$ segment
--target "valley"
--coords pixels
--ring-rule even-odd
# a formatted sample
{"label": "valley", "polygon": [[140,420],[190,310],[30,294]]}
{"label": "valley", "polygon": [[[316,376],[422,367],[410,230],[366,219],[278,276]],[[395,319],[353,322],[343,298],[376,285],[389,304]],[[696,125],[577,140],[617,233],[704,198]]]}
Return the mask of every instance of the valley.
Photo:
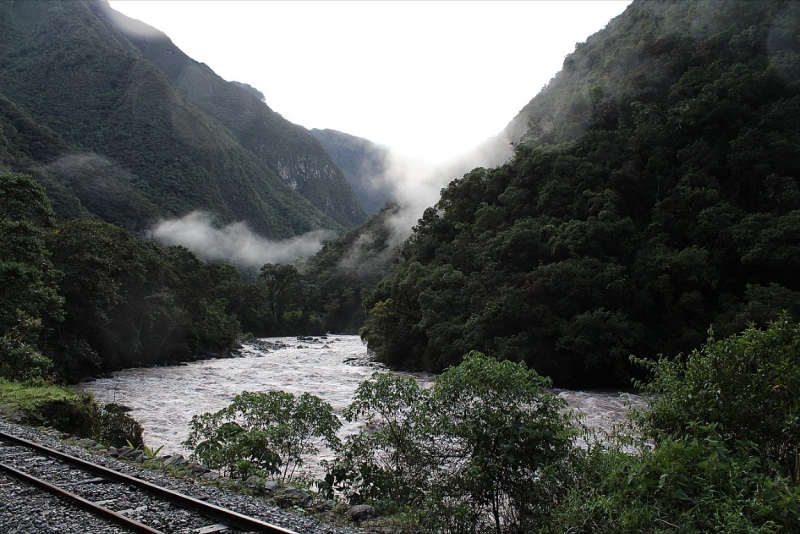
{"label": "valley", "polygon": [[[362,521],[332,512],[346,503],[368,507],[370,519],[357,525],[400,533],[625,532],[796,532],[800,519],[800,360],[800,20],[800,8],[793,1],[636,0],[564,58],[562,68],[499,133],[450,165],[430,170],[372,141],[332,129],[308,129],[287,121],[265,101],[269,88],[227,81],[179,49],[167,35],[96,0],[0,2],[0,407],[5,417],[116,447],[160,447],[188,453],[235,485],[293,483],[327,501],[331,521]],[[328,462],[310,478],[294,475],[323,457]],[[583,410],[590,435],[568,406]],[[501,75],[479,74],[496,85],[504,83]],[[523,70],[528,52],[516,55]]]}

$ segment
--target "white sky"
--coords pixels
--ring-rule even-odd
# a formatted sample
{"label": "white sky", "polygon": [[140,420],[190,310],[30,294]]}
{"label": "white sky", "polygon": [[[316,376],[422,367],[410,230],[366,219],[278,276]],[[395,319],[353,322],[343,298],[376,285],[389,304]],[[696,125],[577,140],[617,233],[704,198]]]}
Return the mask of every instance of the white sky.
{"label": "white sky", "polygon": [[565,56],[627,7],[631,0],[598,1],[366,1],[155,1],[113,0],[112,8],[163,31],[190,57],[206,64],[224,79],[248,83],[265,94],[267,105],[290,121],[309,128],[334,129],[386,145],[410,156],[434,162],[465,152],[487,138],[500,132],[561,68]]}

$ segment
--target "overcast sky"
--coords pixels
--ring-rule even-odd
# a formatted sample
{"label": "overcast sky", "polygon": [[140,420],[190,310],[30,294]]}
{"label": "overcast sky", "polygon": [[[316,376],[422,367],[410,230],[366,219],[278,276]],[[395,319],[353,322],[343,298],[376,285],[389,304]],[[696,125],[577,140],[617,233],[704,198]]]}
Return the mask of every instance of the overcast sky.
{"label": "overcast sky", "polygon": [[112,8],[163,31],[190,57],[206,64],[224,79],[248,83],[265,94],[267,105],[290,121],[309,128],[334,129],[387,145],[408,155],[434,162],[462,153],[487,138],[500,132],[561,68],[564,56],[626,9],[630,0],[598,1],[352,1],[153,1],[111,0]]}

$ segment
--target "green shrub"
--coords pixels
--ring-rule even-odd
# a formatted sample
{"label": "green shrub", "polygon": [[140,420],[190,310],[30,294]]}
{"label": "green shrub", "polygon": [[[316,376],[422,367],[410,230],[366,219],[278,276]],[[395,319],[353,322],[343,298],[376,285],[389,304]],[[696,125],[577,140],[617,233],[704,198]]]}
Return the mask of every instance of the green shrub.
{"label": "green shrub", "polygon": [[252,474],[280,474],[282,479],[291,478],[298,467],[302,465],[306,456],[318,452],[314,440],[318,438],[334,449],[338,444],[337,431],[341,425],[333,412],[333,408],[318,397],[304,392],[299,398],[290,393],[275,391],[264,393],[253,393],[245,391],[235,397],[229,406],[215,413],[207,413],[194,416],[190,424],[191,432],[184,445],[193,450],[192,456],[213,469],[218,469],[231,475],[246,478]]}
{"label": "green shrub", "polygon": [[754,326],[723,340],[714,340],[713,332],[705,345],[688,356],[649,362],[633,359],[651,371],[653,380],[643,387],[649,407],[633,412],[634,430],[639,432],[643,440],[612,438],[593,442],[574,468],[580,475],[568,495],[555,510],[545,532],[607,533],[672,532],[696,533],[709,532],[744,533],[796,532],[800,519],[800,490],[797,486],[797,449],[800,441],[799,404],[794,392],[800,391],[800,329],[785,314],[762,330]]}
{"label": "green shrub", "polygon": [[68,388],[51,384],[41,379],[20,382],[6,381],[0,377],[0,405],[4,411],[20,414],[20,419],[32,424],[49,426],[74,436],[92,438],[106,445],[121,447],[129,443],[139,447],[144,447],[141,425],[127,413],[123,407],[115,404],[108,404],[102,409],[91,393],[76,394]]}
{"label": "green shrub", "polygon": [[101,409],[91,394],[85,393],[69,398],[57,399],[44,401],[35,408],[34,415],[41,424],[49,425],[58,430],[80,437],[90,438],[95,437],[101,421]]}
{"label": "green shrub", "polygon": [[117,404],[109,403],[104,406],[101,418],[101,427],[99,435],[99,441],[109,446],[120,447],[130,445],[136,448],[144,448],[144,443],[142,435],[143,431],[142,425],[127,413],[125,408]]}
{"label": "green shrub", "polygon": [[715,532],[738,533],[767,533],[792,531],[800,521],[798,510],[799,491],[783,479],[772,476],[770,466],[762,461],[756,451],[731,450],[714,434],[713,429],[707,429],[705,438],[688,437],[684,439],[665,438],[654,449],[642,443],[635,451],[623,449],[612,444],[594,444],[575,466],[581,477],[552,515],[544,532],[560,533],[565,532],[592,534],[642,533],[696,533]]}
{"label": "green shrub", "polygon": [[785,474],[797,481],[800,476],[800,339],[800,327],[784,315],[763,329],[752,326],[741,333],[722,340],[715,340],[712,332],[708,343],[685,358],[665,359],[650,363],[641,362],[652,372],[653,380],[643,388],[650,406],[636,415],[645,436],[661,441],[668,438],[681,439],[689,429],[690,435],[703,439],[708,435],[708,429],[713,429],[727,448],[735,449],[743,442],[754,443],[759,454],[783,466]]}

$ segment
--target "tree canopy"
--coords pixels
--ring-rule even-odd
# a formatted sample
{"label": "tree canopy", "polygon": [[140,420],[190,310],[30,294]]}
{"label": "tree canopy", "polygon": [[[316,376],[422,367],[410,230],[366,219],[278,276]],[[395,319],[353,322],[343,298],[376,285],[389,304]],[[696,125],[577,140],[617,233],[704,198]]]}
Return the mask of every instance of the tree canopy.
{"label": "tree canopy", "polygon": [[[448,185],[436,206],[426,211],[401,251],[402,261],[397,275],[380,283],[364,302],[370,313],[361,334],[379,359],[392,365],[440,371],[475,349],[502,359],[524,361],[562,386],[624,386],[630,384],[629,353],[649,358],[698,348],[710,323],[722,336],[741,330],[751,321],[763,324],[784,309],[800,314],[797,228],[800,215],[800,157],[800,80],[787,65],[800,56],[795,34],[800,17],[790,2],[674,3],[639,2],[565,60],[565,69],[552,81],[559,93],[546,90],[534,103],[542,109],[509,163],[494,169],[476,169]],[[539,121],[547,112],[559,117],[550,131]],[[726,23],[712,22],[703,17],[720,17]],[[691,26],[691,21],[706,21],[708,26]]]}
{"label": "tree canopy", "polygon": [[50,254],[45,245],[45,238],[55,223],[51,204],[42,187],[30,175],[0,174],[0,377],[23,379],[44,376],[52,364],[39,351],[43,321],[58,321],[62,319],[64,299],[58,292],[59,273],[51,261]]}

